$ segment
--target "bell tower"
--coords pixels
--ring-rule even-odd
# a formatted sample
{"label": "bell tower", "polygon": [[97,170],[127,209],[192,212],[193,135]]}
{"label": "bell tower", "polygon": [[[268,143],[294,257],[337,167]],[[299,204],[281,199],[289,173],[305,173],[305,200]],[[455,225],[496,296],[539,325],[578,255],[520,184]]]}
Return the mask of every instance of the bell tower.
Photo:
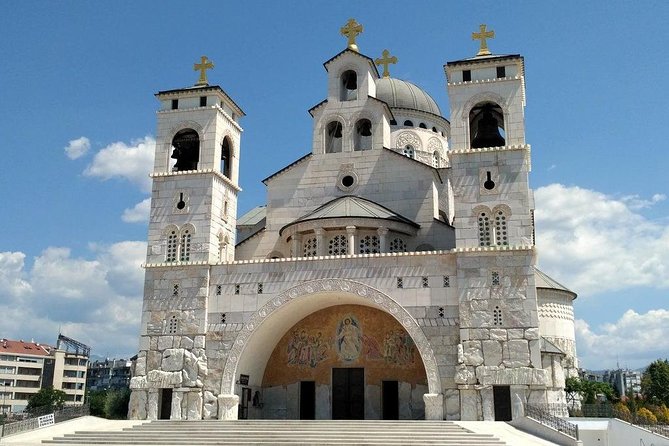
{"label": "bell tower", "polygon": [[161,91],[155,95],[160,102],[154,168],[151,175],[153,182],[147,263],[152,264],[166,263],[201,262],[209,263],[234,260],[237,196],[240,189],[238,184],[241,129],[239,121],[244,114],[240,108],[221,87],[207,84],[206,70],[213,68],[213,63],[203,56],[200,63],[193,66],[201,74],[195,86],[172,90]]}
{"label": "bell tower", "polygon": [[458,270],[458,284],[462,291],[459,301],[460,340],[455,379],[460,393],[461,420],[510,420],[511,412],[497,411],[507,401],[527,401],[531,389],[543,397],[549,381],[547,371],[542,369],[541,348],[536,292],[533,273],[535,258],[533,235],[533,203],[528,181],[530,166],[530,147],[525,142],[524,121],[525,89],[523,57],[516,55],[494,55],[488,48],[486,40],[495,36],[481,24],[480,32],[472,34],[472,38],[480,41],[480,49],[475,57],[447,63],[445,67],[451,111],[451,127],[452,149],[449,153],[452,167],[451,179],[455,197],[456,262]]}
{"label": "bell tower", "polygon": [[472,38],[480,41],[480,49],[475,57],[449,62],[445,67],[451,111],[451,155],[453,187],[457,204],[454,222],[456,230],[456,244],[457,248],[525,246],[533,245],[533,201],[528,182],[530,167],[530,147],[525,142],[524,114],[525,97],[524,59],[519,55],[497,55],[490,53],[486,40],[494,37],[494,32],[481,25],[480,32],[472,34]]}

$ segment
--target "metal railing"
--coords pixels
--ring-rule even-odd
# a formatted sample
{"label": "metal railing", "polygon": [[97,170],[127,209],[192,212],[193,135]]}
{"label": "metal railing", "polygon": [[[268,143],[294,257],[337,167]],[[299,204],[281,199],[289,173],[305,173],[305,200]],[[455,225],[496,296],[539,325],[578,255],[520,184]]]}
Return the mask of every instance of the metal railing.
{"label": "metal railing", "polygon": [[541,406],[527,405],[525,408],[525,414],[526,416],[567,435],[577,440],[579,439],[578,426],[570,422],[565,418],[553,415],[547,411],[543,410]]}
{"label": "metal railing", "polygon": [[81,406],[71,406],[58,410],[53,411],[48,409],[44,410],[33,411],[25,419],[0,426],[0,437],[3,437],[36,429],[39,427],[39,417],[53,412],[55,424],[57,423],[90,414],[90,407],[87,403]]}
{"label": "metal railing", "polygon": [[648,420],[633,413],[625,412],[618,410],[611,404],[583,404],[580,411],[575,411],[571,416],[578,417],[603,418],[616,418],[647,430],[659,435],[669,438],[669,425],[665,424],[648,424]]}

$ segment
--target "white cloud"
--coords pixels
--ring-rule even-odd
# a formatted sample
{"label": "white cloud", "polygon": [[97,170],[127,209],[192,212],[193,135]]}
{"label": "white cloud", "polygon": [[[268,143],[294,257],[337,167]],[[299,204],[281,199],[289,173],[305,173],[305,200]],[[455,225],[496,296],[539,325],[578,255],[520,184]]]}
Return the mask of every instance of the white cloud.
{"label": "white cloud", "polygon": [[131,141],[130,146],[123,142],[115,142],[100,150],[95,156],[92,162],[84,171],[84,175],[105,180],[116,178],[124,179],[140,187],[142,191],[147,192],[151,191],[151,182],[149,177],[153,164],[155,145],[155,139],[147,135],[142,139]]}
{"label": "white cloud", "polygon": [[619,359],[621,367],[639,368],[659,358],[666,358],[669,351],[669,311],[664,309],[651,310],[644,314],[640,314],[631,309],[626,311],[617,322],[605,324],[594,331],[588,323],[582,320],[576,320],[576,331],[578,355],[585,368],[596,369],[613,368]]}
{"label": "white cloud", "polygon": [[90,140],[86,137],[83,136],[79,138],[69,141],[68,146],[64,148],[66,154],[70,159],[74,160],[79,158],[86,154],[90,148]]}
{"label": "white cloud", "polygon": [[540,268],[582,296],[596,294],[638,286],[669,288],[669,224],[646,219],[638,210],[663,200],[665,196],[658,194],[644,204],[639,197],[614,198],[598,192],[573,186],[569,187],[559,184],[554,184],[535,190],[538,257]]}
{"label": "white cloud", "polygon": [[140,267],[145,258],[146,242],[127,241],[108,245],[91,245],[92,255],[90,259],[73,257],[69,248],[49,247],[36,257],[31,267],[25,265],[23,253],[0,253],[0,296],[10,296],[0,301],[0,312],[2,316],[2,335],[10,338],[33,339],[46,343],[54,343],[59,329],[65,334],[92,346],[95,354],[116,356],[133,354],[136,350],[141,314],[144,271]]}
{"label": "white cloud", "polygon": [[149,219],[151,199],[148,198],[138,203],[132,208],[125,209],[121,218],[124,222],[131,223],[147,223]]}
{"label": "white cloud", "polygon": [[18,252],[0,252],[0,291],[4,290],[7,295],[11,297],[18,298],[31,292],[32,288],[29,282],[25,280],[24,269],[25,254]]}
{"label": "white cloud", "polygon": [[649,199],[644,199],[637,195],[631,195],[622,197],[621,200],[628,205],[630,209],[635,210],[639,210],[649,208],[656,204],[665,200],[667,195],[661,194],[655,194]]}

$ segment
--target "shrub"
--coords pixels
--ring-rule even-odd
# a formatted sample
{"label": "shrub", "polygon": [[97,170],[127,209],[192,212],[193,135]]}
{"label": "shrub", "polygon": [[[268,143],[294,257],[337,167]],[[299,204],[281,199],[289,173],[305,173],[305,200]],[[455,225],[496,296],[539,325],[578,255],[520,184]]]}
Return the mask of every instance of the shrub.
{"label": "shrub", "polygon": [[641,424],[657,424],[657,420],[658,421],[656,417],[651,411],[646,408],[642,408],[637,411],[636,416],[637,414],[638,422]]}

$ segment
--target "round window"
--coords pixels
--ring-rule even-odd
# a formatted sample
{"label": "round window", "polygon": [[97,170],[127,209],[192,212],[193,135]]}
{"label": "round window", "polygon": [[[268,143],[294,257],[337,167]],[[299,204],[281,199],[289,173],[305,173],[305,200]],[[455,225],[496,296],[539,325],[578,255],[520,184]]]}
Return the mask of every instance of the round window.
{"label": "round window", "polygon": [[350,175],[345,175],[341,180],[342,185],[347,188],[352,186],[354,183],[354,177]]}

